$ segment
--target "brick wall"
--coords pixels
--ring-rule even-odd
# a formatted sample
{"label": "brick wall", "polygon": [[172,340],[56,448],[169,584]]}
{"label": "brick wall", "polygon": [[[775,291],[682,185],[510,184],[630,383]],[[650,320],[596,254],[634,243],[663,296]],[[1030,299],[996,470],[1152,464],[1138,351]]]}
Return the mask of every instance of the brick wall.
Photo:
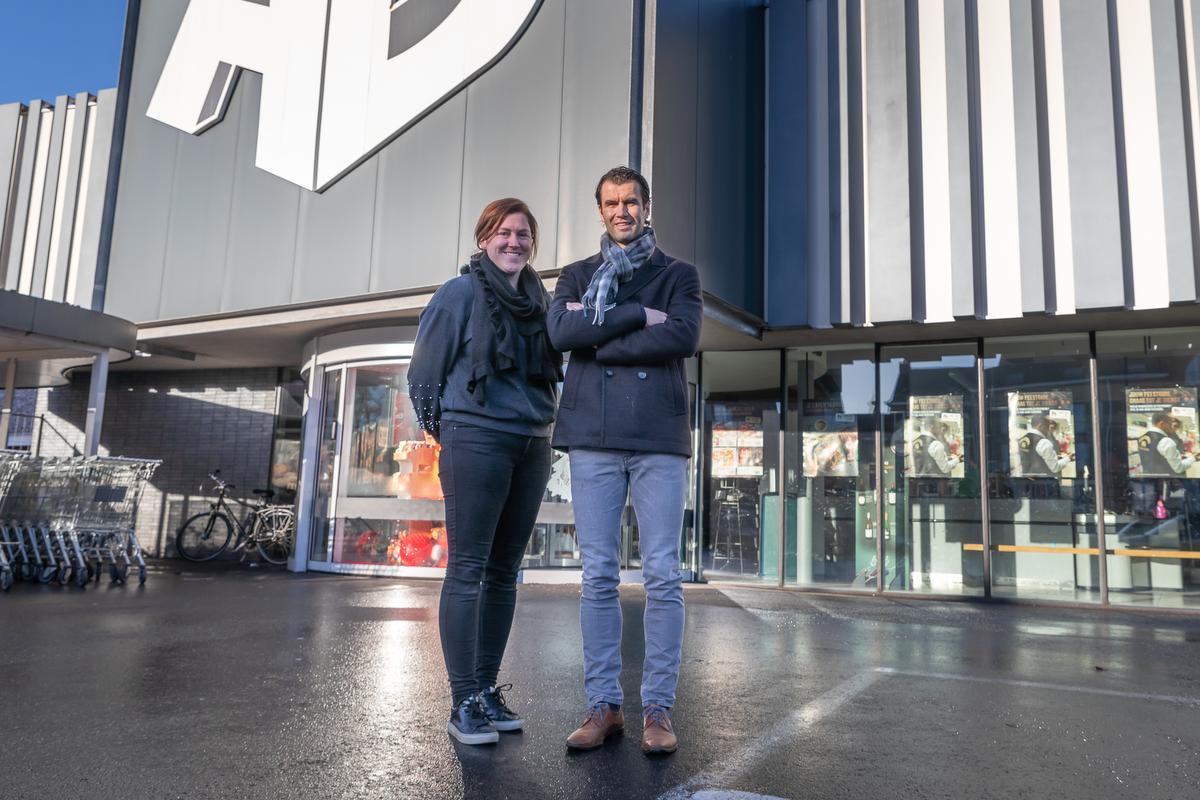
{"label": "brick wall", "polygon": [[[207,509],[208,471],[219,468],[225,478],[238,485],[238,496],[267,485],[275,412],[277,373],[274,369],[169,372],[110,373],[102,431],[100,454],[162,459],[163,463],[143,496],[139,509],[137,532],[145,551],[153,555],[174,556],[173,536],[180,522],[192,513]],[[67,386],[41,390],[37,398],[37,413],[46,415],[40,451],[43,456],[71,455],[74,448],[82,448],[89,377],[84,374]]]}

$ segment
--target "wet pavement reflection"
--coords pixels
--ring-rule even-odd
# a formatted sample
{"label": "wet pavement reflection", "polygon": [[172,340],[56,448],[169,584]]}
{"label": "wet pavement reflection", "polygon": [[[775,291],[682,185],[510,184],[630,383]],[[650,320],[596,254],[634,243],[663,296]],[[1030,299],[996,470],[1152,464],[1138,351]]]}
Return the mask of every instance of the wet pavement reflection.
{"label": "wet pavement reflection", "polygon": [[526,717],[526,732],[504,735],[497,746],[475,748],[454,744],[444,732],[448,701],[437,630],[438,582],[212,569],[192,571],[164,561],[144,587],[96,585],[84,590],[21,584],[0,598],[0,798],[30,798],[61,794],[105,798],[623,798],[1046,797],[1183,798],[1200,797],[1200,618],[1128,612],[833,596],[715,585],[687,587],[687,634],[675,721],[682,747],[672,758],[647,759],[640,751],[639,679],[644,593],[624,587],[627,733],[592,753],[569,753],[562,743],[583,710],[577,586],[521,586],[516,624],[500,680],[513,683],[509,701]]}

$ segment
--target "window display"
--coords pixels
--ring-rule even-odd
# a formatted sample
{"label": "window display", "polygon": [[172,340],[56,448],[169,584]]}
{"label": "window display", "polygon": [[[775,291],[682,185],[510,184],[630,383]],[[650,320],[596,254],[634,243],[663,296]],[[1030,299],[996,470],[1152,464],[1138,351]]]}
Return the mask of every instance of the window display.
{"label": "window display", "polygon": [[1075,460],[1075,441],[1072,410],[1073,404],[1071,391],[1065,390],[1039,392],[1009,391],[1008,396],[1009,434],[1009,453],[1012,477],[1049,477],[1072,478],[1076,477]]}

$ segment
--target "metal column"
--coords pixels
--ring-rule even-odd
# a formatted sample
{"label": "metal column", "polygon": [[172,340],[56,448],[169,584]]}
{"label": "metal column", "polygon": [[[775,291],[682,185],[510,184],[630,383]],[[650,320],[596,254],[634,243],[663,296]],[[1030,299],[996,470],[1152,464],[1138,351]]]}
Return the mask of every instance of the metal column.
{"label": "metal column", "polygon": [[984,598],[992,598],[992,561],[990,527],[990,513],[987,428],[987,410],[983,343],[982,339],[977,342],[976,357],[977,389],[977,415],[980,488],[980,512],[983,565]]}
{"label": "metal column", "polygon": [[0,450],[6,448],[14,400],[16,377],[17,359],[8,359],[6,363],[5,376],[3,388],[4,390],[3,403],[0,407]]}
{"label": "metal column", "polygon": [[85,431],[84,456],[97,455],[99,447],[104,411],[108,378],[109,357],[107,352],[97,354],[94,358],[89,389]]}
{"label": "metal column", "polygon": [[1098,385],[1098,370],[1096,352],[1096,335],[1093,330],[1089,335],[1089,371],[1090,397],[1092,406],[1091,425],[1092,473],[1095,507],[1095,521],[1098,551],[1098,575],[1100,586],[1100,600],[1102,605],[1108,605],[1109,601],[1107,567],[1107,548],[1105,519],[1104,476],[1101,449],[1100,399]]}
{"label": "metal column", "polygon": [[316,493],[321,443],[323,435],[325,377],[323,369],[317,366],[315,356],[310,364],[303,415],[303,426],[301,440],[301,463],[296,502],[296,530],[293,552],[288,561],[288,570],[295,572],[306,572],[314,513],[314,497]]}

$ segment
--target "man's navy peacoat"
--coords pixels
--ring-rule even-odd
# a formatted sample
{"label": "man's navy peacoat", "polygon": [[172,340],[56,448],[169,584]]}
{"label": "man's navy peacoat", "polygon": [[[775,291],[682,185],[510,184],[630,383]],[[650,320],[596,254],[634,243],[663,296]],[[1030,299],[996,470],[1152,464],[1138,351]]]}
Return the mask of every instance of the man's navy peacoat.
{"label": "man's navy peacoat", "polygon": [[[701,285],[696,267],[655,249],[650,258],[628,281],[619,285],[615,307],[607,311],[602,326],[593,325],[591,311],[567,311],[567,302],[580,302],[602,258],[599,254],[567,266],[560,275],[546,320],[554,348],[570,354],[552,446],[559,449],[578,447],[692,455],[685,360],[698,350],[702,316]],[[644,308],[654,308],[669,315],[666,323],[646,327]]]}

